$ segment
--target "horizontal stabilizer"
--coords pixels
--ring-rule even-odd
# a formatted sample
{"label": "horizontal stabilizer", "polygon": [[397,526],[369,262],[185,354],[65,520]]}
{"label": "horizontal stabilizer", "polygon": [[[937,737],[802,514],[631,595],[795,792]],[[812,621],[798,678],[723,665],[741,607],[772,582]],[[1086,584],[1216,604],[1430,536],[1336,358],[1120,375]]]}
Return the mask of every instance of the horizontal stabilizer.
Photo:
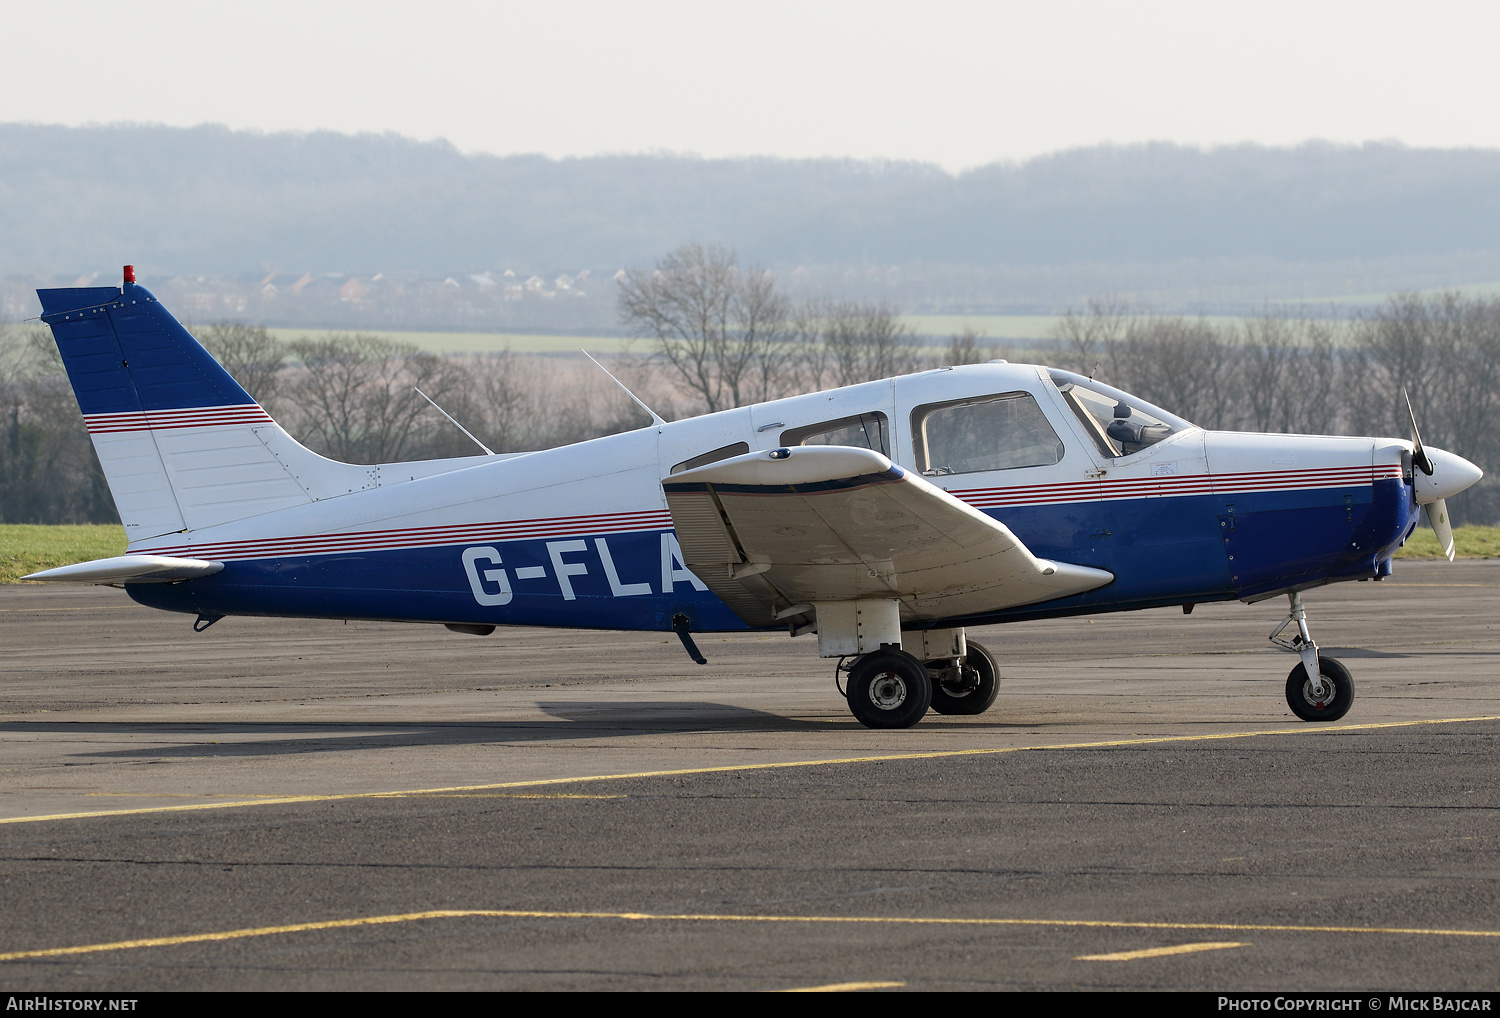
{"label": "horizontal stabilizer", "polygon": [[127,583],[162,583],[175,582],[209,576],[224,569],[223,562],[150,555],[124,555],[45,570],[22,577],[26,580],[104,585]]}

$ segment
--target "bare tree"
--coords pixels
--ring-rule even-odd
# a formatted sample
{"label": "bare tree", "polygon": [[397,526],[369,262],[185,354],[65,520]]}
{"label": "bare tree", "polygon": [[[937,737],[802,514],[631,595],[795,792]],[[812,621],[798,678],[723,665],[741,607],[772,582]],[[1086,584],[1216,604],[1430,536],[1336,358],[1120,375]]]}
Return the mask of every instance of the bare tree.
{"label": "bare tree", "polygon": [[197,338],[240,385],[260,404],[273,412],[280,393],[280,383],[287,356],[286,345],[272,336],[266,328],[237,322],[219,322],[211,324],[197,332]]}
{"label": "bare tree", "polygon": [[296,406],[300,433],[319,451],[346,462],[388,462],[408,457],[421,447],[424,431],[450,425],[413,391],[417,386],[439,403],[462,384],[462,372],[458,362],[365,334],[342,334],[319,340],[302,339],[289,344],[290,354],[301,363],[285,391]]}
{"label": "bare tree", "polygon": [[1124,339],[1132,318],[1144,313],[1139,309],[1133,309],[1116,295],[1090,299],[1084,311],[1068,310],[1053,327],[1052,336],[1058,345],[1066,367],[1090,377],[1110,358],[1118,343]]}
{"label": "bare tree", "polygon": [[117,522],[118,518],[72,390],[47,329],[0,325],[0,522],[56,524],[60,523]]}
{"label": "bare tree", "polygon": [[887,304],[860,304],[852,302],[831,302],[822,309],[822,342],[829,361],[831,384],[841,386],[882,378],[915,370],[920,364],[920,354],[915,335],[899,318],[898,312]]}
{"label": "bare tree", "polygon": [[1239,368],[1242,380],[1243,406],[1239,415],[1245,425],[1259,432],[1330,434],[1336,430],[1341,408],[1336,385],[1335,328],[1326,322],[1293,317],[1270,309],[1239,324],[1236,337],[1240,348]]}
{"label": "bare tree", "polygon": [[982,336],[970,326],[966,326],[961,332],[950,337],[947,353],[946,364],[954,366],[979,363],[988,359],[992,351],[987,344],[981,345]]}
{"label": "bare tree", "polygon": [[720,247],[688,244],[662,259],[653,270],[629,269],[621,280],[618,302],[620,319],[634,334],[655,340],[657,356],[673,368],[682,384],[702,399],[709,413],[765,398],[773,391],[793,350],[787,300],[777,291],[772,273],[760,268],[740,269],[734,253]]}

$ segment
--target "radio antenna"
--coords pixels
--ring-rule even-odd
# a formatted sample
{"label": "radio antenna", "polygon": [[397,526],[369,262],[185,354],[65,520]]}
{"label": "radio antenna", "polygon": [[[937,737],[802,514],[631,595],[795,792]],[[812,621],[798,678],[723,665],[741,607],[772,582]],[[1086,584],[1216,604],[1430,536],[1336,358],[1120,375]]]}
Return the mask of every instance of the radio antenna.
{"label": "radio antenna", "polygon": [[435,408],[461,431],[472,441],[482,449],[486,455],[493,456],[497,455],[480,441],[442,408],[433,400],[414,385],[414,390]]}
{"label": "radio antenna", "polygon": [[613,381],[643,410],[649,415],[654,425],[663,426],[667,423],[661,418],[626,386],[586,350],[582,350],[586,357],[591,361]]}

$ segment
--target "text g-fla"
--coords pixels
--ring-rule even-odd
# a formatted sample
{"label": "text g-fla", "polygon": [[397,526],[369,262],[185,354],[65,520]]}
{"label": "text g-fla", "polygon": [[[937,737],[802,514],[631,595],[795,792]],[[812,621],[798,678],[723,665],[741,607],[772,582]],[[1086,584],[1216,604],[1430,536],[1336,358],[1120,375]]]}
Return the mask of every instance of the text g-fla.
{"label": "text g-fla", "polygon": [[964,635],[969,625],[1288,595],[1291,610],[1272,638],[1301,657],[1286,683],[1290,708],[1304,720],[1336,720],[1350,708],[1354,686],[1341,663],[1317,653],[1299,592],[1330,582],[1383,577],[1424,510],[1452,556],[1444,499],[1477,482],[1482,472],[1467,460],[1411,440],[1209,432],[1122,391],[1065,371],[1002,362],[927,371],[700,416],[541,452],[374,465],[340,464],[306,449],[281,428],[128,271],[124,285],[38,291],[129,539],[127,555],[36,573],[29,579],[121,585],[140,604],[196,616],[198,629],[232,615],[428,622],[483,636],[504,625],[675,632],[701,662],[690,633],[774,629],[815,636],[818,654],[845,660],[849,709],[865,726],[911,727],[929,711],[978,715],[994,703],[999,681],[994,656]]}

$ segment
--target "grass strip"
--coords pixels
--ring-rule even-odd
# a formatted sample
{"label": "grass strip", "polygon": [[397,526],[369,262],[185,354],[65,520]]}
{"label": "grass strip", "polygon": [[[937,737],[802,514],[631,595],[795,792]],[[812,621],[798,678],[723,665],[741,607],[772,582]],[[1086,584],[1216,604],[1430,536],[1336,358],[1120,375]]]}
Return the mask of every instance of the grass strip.
{"label": "grass strip", "polygon": [[90,560],[125,554],[126,540],[123,528],[119,524],[96,525],[60,525],[0,524],[0,583],[12,583],[29,573]]}
{"label": "grass strip", "polygon": [[[1500,527],[1475,525],[1454,528],[1456,558],[1477,559],[1500,557]],[[1418,527],[1404,547],[1398,550],[1394,557],[1398,559],[1436,559],[1445,557],[1439,548],[1435,535],[1426,525]]]}

